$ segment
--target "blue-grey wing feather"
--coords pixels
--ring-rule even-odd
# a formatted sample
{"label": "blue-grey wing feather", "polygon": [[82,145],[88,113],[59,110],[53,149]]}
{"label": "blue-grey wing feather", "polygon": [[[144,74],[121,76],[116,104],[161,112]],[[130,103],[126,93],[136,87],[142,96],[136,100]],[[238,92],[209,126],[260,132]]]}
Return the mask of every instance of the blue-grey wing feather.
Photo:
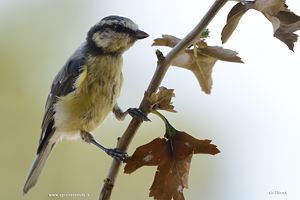
{"label": "blue-grey wing feather", "polygon": [[65,74],[58,82],[58,80],[53,82],[51,88],[51,90],[46,103],[46,108],[44,117],[42,125],[42,133],[40,138],[40,142],[41,142],[47,132],[47,129],[52,128],[53,124],[50,128],[51,123],[49,123],[53,120],[54,112],[55,114],[54,108],[54,104],[58,101],[58,97],[65,96],[71,92],[75,90],[74,84],[77,78],[81,71],[81,66],[85,64],[84,63],[83,59],[75,61],[69,63],[64,73]]}
{"label": "blue-grey wing feather", "polygon": [[81,72],[81,66],[83,66],[85,61],[84,52],[82,49],[84,42],[74,53],[59,72],[55,78],[51,86],[50,92],[48,96],[45,108],[45,112],[41,128],[42,129],[40,138],[39,142],[38,153],[46,141],[50,138],[54,131],[52,131],[54,125],[54,121],[53,117],[55,113],[54,108],[54,104],[58,101],[58,97],[65,96],[75,90],[74,84],[78,76]]}

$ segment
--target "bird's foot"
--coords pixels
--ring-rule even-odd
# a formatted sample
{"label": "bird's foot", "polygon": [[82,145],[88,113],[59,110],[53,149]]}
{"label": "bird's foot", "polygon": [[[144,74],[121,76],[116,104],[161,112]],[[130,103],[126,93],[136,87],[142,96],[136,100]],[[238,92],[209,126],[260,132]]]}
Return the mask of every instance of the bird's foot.
{"label": "bird's foot", "polygon": [[144,112],[143,112],[138,108],[131,108],[127,109],[128,114],[135,118],[139,119],[141,121],[151,121]]}
{"label": "bird's foot", "polygon": [[106,150],[104,150],[108,155],[121,161],[123,161],[127,158],[129,158],[128,154],[127,153],[127,152],[122,151],[116,148],[106,148]]}

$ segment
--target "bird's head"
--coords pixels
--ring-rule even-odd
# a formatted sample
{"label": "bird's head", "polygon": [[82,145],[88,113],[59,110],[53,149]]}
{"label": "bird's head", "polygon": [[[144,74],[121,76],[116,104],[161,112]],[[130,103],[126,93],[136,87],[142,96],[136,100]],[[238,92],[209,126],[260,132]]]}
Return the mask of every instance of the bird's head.
{"label": "bird's head", "polygon": [[138,25],[129,19],[124,17],[116,16],[109,16],[104,18],[90,29],[87,35],[87,51],[93,54],[97,55],[106,54],[121,55],[133,45],[138,39],[142,39],[148,37],[148,34],[138,29]]}

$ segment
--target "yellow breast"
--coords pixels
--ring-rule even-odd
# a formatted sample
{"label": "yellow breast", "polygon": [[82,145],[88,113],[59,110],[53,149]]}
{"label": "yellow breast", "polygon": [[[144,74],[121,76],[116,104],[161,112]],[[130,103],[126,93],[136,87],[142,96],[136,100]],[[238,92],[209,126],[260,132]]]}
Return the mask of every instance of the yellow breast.
{"label": "yellow breast", "polygon": [[119,96],[123,80],[121,69],[122,67],[122,57],[118,57],[120,59],[110,60],[112,62],[103,62],[102,59],[95,60],[95,58],[88,60],[86,65],[82,66],[82,72],[78,77],[75,83],[76,90],[63,97],[60,97],[54,108],[56,112],[54,116],[56,128],[66,133],[67,136],[72,136],[80,130],[84,130],[88,132],[91,132],[95,130],[107,116],[111,111],[116,102],[116,101]]}

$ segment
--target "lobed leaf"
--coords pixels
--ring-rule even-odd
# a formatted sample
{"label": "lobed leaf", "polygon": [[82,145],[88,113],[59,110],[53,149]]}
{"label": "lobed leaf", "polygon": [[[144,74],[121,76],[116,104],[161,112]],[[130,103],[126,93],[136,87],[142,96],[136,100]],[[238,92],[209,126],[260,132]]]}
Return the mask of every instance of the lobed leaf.
{"label": "lobed leaf", "polygon": [[158,138],[156,138],[149,143],[138,147],[130,159],[126,159],[125,162],[127,163],[124,169],[124,173],[130,174],[132,173],[139,168],[143,166],[157,166],[164,157],[166,157],[166,149],[165,145],[166,143],[166,139]]}
{"label": "lobed leaf", "polygon": [[[276,14],[274,18],[278,19],[277,22],[280,21],[280,26],[275,30],[274,28],[274,37],[275,37],[286,44],[287,45],[289,49],[293,51],[294,45],[298,38],[298,35],[294,33],[295,31],[300,30],[300,17],[292,12],[285,8],[283,8],[280,12]],[[273,23],[273,27],[276,27],[276,25],[277,24]]]}
{"label": "lobed leaf", "polygon": [[[209,46],[201,39],[196,42],[197,49],[187,49],[181,54],[173,61],[172,65],[175,66],[187,69],[193,72],[197,79],[203,91],[207,94],[211,94],[212,82],[212,69],[218,59],[219,60],[233,62],[242,63],[241,58],[237,56],[237,52],[231,50],[216,46]],[[155,39],[153,45],[157,45],[173,47],[181,40],[171,35],[163,35],[163,38]],[[196,53],[196,55],[193,54]]]}
{"label": "lobed leaf", "polygon": [[222,31],[221,36],[222,43],[226,43],[233,32],[237,26],[242,16],[251,8],[256,10],[260,12],[272,23],[273,27],[274,37],[275,37],[287,45],[289,49],[293,51],[294,44],[297,40],[298,36],[294,32],[300,29],[300,17],[289,10],[285,4],[286,0],[257,0],[252,2],[248,1],[243,4],[241,3],[236,4],[229,13],[227,19],[227,23],[224,27]]}
{"label": "lobed leaf", "polygon": [[188,188],[188,180],[190,167],[193,154],[201,153],[214,155],[220,152],[215,145],[211,144],[211,140],[199,140],[184,132],[175,130],[176,134],[174,136],[167,139],[157,138],[147,144],[138,147],[130,159],[125,160],[127,163],[124,169],[124,173],[131,173],[143,166],[157,166],[157,169],[152,186],[150,188],[149,196],[159,200],[184,199],[183,190],[184,188]]}
{"label": "lobed leaf", "polygon": [[153,44],[151,45],[154,46],[165,46],[173,48],[174,47],[182,40],[171,35],[168,35],[164,34],[163,33],[162,38],[159,38],[155,39]]}

